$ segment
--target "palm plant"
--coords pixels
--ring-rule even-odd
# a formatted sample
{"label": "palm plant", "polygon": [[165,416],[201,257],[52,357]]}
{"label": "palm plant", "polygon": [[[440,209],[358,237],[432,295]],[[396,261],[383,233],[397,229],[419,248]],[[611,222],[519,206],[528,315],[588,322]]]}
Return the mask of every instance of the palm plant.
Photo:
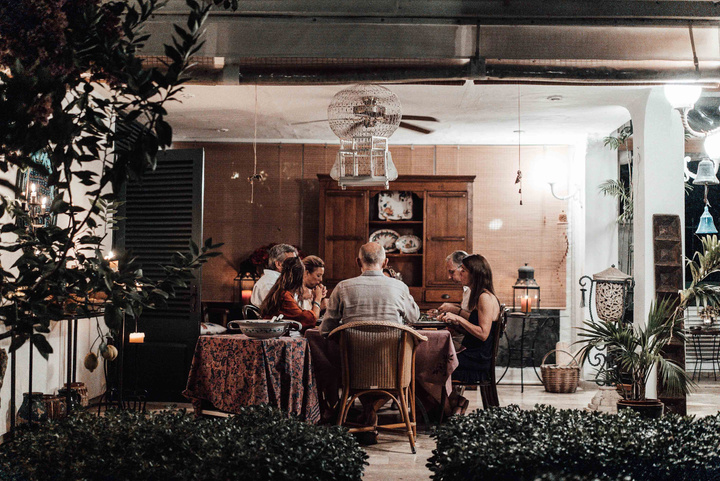
{"label": "palm plant", "polygon": [[653,368],[657,364],[663,383],[671,394],[678,393],[687,394],[694,385],[683,368],[673,361],[663,358],[662,353],[664,347],[674,338],[684,341],[684,335],[682,329],[685,310],[692,304],[703,307],[720,305],[720,286],[709,284],[706,279],[711,275],[720,271],[720,243],[716,235],[702,237],[702,252],[696,252],[694,256],[687,260],[692,279],[688,287],[680,292],[679,301],[668,299],[660,299],[652,304],[646,326],[641,328],[628,324],[597,321],[586,321],[578,334],[582,339],[577,343],[582,344],[579,357],[584,360],[588,358],[592,349],[606,349],[608,357],[615,361],[610,363],[610,367],[601,369],[600,374],[607,383],[622,384],[629,380],[632,388],[627,397],[633,400],[645,400],[645,387]]}
{"label": "palm plant", "polygon": [[608,349],[608,354],[614,361],[614,365],[602,371],[606,381],[619,384],[629,381],[631,388],[626,397],[633,400],[645,400],[645,387],[655,365],[657,365],[663,382],[669,392],[687,394],[693,384],[684,369],[672,360],[665,359],[662,354],[663,349],[673,338],[684,339],[681,323],[677,317],[677,303],[669,298],[652,303],[646,326],[641,328],[629,324],[598,321],[586,321],[579,334],[583,345],[580,351],[580,357],[585,360],[592,349]]}

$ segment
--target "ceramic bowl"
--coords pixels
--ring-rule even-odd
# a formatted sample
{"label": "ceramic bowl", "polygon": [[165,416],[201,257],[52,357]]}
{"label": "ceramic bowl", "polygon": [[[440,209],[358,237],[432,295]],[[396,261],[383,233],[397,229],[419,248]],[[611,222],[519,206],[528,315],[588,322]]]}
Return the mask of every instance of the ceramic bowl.
{"label": "ceramic bowl", "polygon": [[238,330],[250,338],[261,339],[277,338],[287,333],[291,330],[300,330],[302,327],[299,322],[286,320],[279,321],[265,320],[235,320],[228,323],[229,330]]}
{"label": "ceramic bowl", "polygon": [[395,243],[395,247],[402,253],[410,254],[419,252],[422,246],[422,242],[420,238],[414,235],[403,235],[398,238]]}

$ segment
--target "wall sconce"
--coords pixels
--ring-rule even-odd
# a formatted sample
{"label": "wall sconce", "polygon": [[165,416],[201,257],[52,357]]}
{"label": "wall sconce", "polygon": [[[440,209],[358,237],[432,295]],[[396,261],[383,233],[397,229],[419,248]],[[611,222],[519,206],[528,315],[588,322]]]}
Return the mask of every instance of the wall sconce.
{"label": "wall sconce", "polygon": [[[559,195],[556,191],[556,184],[560,182],[561,173],[564,169],[556,158],[549,156],[544,152],[543,157],[544,171],[547,184],[549,184],[552,196],[559,200],[567,200],[576,197],[580,190],[577,185],[569,189],[567,195]],[[545,152],[545,147],[542,148]]]}

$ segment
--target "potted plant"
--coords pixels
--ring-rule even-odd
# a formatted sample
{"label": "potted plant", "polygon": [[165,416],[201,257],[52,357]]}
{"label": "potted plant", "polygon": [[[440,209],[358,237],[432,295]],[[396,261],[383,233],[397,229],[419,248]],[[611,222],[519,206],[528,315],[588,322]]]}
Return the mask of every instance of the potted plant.
{"label": "potted plant", "polygon": [[647,324],[643,327],[638,327],[629,323],[596,321],[586,321],[579,334],[583,339],[579,342],[583,345],[580,351],[580,358],[587,359],[591,349],[606,349],[606,355],[613,360],[602,373],[606,381],[617,385],[629,383],[629,390],[625,390],[625,399],[618,401],[618,409],[630,408],[643,412],[650,417],[659,417],[663,411],[663,404],[657,399],[646,399],[645,387],[656,364],[663,379],[670,392],[687,393],[692,383],[684,369],[673,361],[665,359],[662,355],[663,349],[674,337],[683,340],[682,324],[677,316],[677,303],[673,300],[663,299],[653,303],[649,312]]}
{"label": "potted plant", "polygon": [[580,331],[580,359],[588,359],[591,349],[606,349],[606,355],[612,359],[611,366],[601,372],[607,382],[617,384],[629,384],[630,388],[625,391],[626,399],[618,402],[619,409],[631,406],[638,411],[647,405],[653,415],[661,415],[662,403],[657,400],[647,400],[645,394],[646,385],[653,368],[657,365],[663,382],[670,392],[688,394],[693,384],[684,369],[675,362],[663,358],[662,353],[664,347],[674,338],[684,341],[683,320],[687,307],[693,304],[699,307],[720,305],[720,286],[709,284],[707,278],[720,270],[720,244],[716,235],[702,238],[702,252],[698,252],[687,261],[692,277],[689,287],[679,292],[679,299],[658,299],[651,307],[646,325],[642,327],[630,324],[598,321],[586,321]]}

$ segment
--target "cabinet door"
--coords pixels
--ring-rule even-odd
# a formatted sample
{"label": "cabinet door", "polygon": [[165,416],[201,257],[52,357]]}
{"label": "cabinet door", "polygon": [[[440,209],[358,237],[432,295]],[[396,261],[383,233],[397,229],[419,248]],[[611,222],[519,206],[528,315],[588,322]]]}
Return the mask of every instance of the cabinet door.
{"label": "cabinet door", "polygon": [[360,272],[355,261],[360,247],[367,242],[368,222],[368,193],[364,191],[329,191],[325,191],[324,202],[324,208],[325,218],[321,221],[324,225],[324,239],[320,240],[324,244],[325,278],[325,283],[332,286],[341,280],[357,276]]}
{"label": "cabinet door", "polygon": [[467,192],[428,192],[426,198],[426,243],[425,258],[426,286],[441,286],[452,285],[446,270],[445,259],[452,252],[458,250],[467,250],[468,242],[468,197]]}

